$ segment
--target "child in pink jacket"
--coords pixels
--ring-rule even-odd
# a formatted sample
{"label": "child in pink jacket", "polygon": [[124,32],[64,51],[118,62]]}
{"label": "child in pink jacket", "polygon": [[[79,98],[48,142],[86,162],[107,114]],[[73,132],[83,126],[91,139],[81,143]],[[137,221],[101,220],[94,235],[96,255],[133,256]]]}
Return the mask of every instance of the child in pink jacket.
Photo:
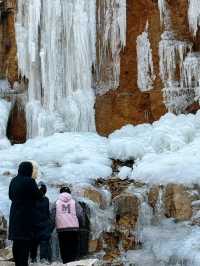
{"label": "child in pink jacket", "polygon": [[60,248],[60,252],[62,260],[64,264],[75,260],[78,258],[79,250],[79,223],[77,215],[77,205],[74,199],[72,198],[70,189],[67,187],[62,187],[60,191],[60,194],[57,201],[56,202],[56,219],[55,219],[58,236]]}

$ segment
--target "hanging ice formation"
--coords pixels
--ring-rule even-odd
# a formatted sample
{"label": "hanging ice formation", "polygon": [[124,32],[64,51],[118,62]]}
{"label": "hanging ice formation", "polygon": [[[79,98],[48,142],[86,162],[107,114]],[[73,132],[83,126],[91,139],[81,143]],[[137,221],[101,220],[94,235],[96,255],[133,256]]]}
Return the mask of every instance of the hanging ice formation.
{"label": "hanging ice formation", "polygon": [[145,31],[140,35],[137,38],[137,62],[138,74],[138,78],[137,82],[138,86],[141,91],[148,91],[152,89],[153,87],[153,82],[155,78],[153,66],[152,52],[148,34],[148,22],[147,22]]}
{"label": "hanging ice formation", "polygon": [[199,52],[193,53],[195,52],[188,54],[184,62],[183,69],[182,78],[181,82],[183,87],[187,87],[190,91],[193,91],[193,93],[196,97],[195,100],[200,99],[200,54]]}
{"label": "hanging ice formation", "polygon": [[7,125],[10,111],[11,104],[5,100],[1,99],[0,100],[0,132],[0,150],[6,148],[8,148],[10,146],[10,142],[8,140],[6,136]]}
{"label": "hanging ice formation", "polygon": [[160,70],[160,76],[164,86],[163,92],[164,102],[168,110],[169,111],[174,112],[178,114],[185,111],[188,106],[194,102],[195,93],[193,88],[186,86],[182,81],[185,70],[183,70],[184,66],[184,60],[188,53],[191,53],[192,49],[192,44],[186,41],[177,40],[172,30],[170,11],[166,0],[158,0],[158,4],[160,12],[161,24],[163,24],[165,30],[161,36],[161,40],[159,44]]}
{"label": "hanging ice formation", "polygon": [[193,34],[195,36],[196,36],[198,29],[198,28],[200,25],[200,1],[198,0],[188,0],[189,5],[188,12],[188,18],[190,30]]}
{"label": "hanging ice formation", "polygon": [[166,0],[158,0],[158,6],[160,13],[160,19],[161,25],[163,25],[165,29],[166,30],[170,30],[171,26],[170,12],[167,5]]}
{"label": "hanging ice formation", "polygon": [[28,136],[33,137],[39,135],[49,135],[55,132],[68,131],[91,131],[95,130],[94,114],[94,106],[95,98],[92,87],[92,66],[95,62],[96,56],[96,0],[56,0],[52,1],[44,0],[18,0],[18,10],[16,20],[16,34],[19,66],[21,74],[29,80],[27,112],[27,118]]}
{"label": "hanging ice formation", "polygon": [[97,0],[98,9],[97,30],[98,37],[97,40],[97,59],[95,71],[96,81],[96,93],[101,95],[104,94],[111,89],[115,89],[119,86],[120,70],[120,55],[121,49],[125,47],[126,41],[126,0]]}
{"label": "hanging ice formation", "polygon": [[159,44],[160,69],[160,75],[163,82],[170,80],[174,80],[176,77],[177,68],[179,68],[179,72],[181,73],[184,59],[187,54],[192,48],[192,44],[188,42],[176,40],[172,32],[165,31],[161,36],[161,40]]}

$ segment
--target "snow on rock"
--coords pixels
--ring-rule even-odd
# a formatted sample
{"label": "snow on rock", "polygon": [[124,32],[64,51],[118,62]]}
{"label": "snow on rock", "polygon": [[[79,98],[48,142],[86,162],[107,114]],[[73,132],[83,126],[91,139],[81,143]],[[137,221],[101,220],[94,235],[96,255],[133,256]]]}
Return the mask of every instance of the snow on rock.
{"label": "snow on rock", "polygon": [[137,266],[142,266],[146,265],[150,266],[161,265],[175,265],[179,266],[184,265],[189,266],[196,266],[200,265],[199,243],[200,239],[200,234],[199,227],[195,226],[191,228],[187,223],[174,223],[173,220],[167,219],[169,220],[163,220],[159,226],[153,226],[145,227],[142,233],[144,242],[143,249],[135,251],[128,251],[125,255],[123,260],[130,263],[130,262]]}
{"label": "snow on rock", "polygon": [[121,167],[119,170],[118,177],[122,180],[127,179],[125,178],[130,178],[132,170],[132,168],[125,166]]}
{"label": "snow on rock", "polygon": [[137,38],[137,60],[138,78],[137,82],[138,86],[141,91],[147,91],[152,89],[153,87],[153,82],[155,79],[154,71],[153,66],[152,52],[151,45],[149,40],[148,31],[148,22],[147,22],[145,31],[140,35]]}
{"label": "snow on rock", "polygon": [[198,29],[198,28],[200,25],[200,4],[199,0],[188,0],[189,5],[188,12],[188,18],[190,30],[193,34],[195,36],[196,36]]}
{"label": "snow on rock", "polygon": [[[5,150],[0,150],[0,209],[7,214],[7,210],[9,205],[7,193],[9,183],[12,176],[16,174],[18,165],[21,161],[28,160],[35,160],[38,162],[40,170],[40,178],[49,185],[49,195],[54,201],[56,195],[51,186],[56,186],[64,183],[81,186],[81,184],[91,184],[98,178],[106,178],[112,174],[111,161],[108,157],[107,150],[107,139],[99,136],[94,133],[64,133],[60,134],[58,133],[45,138],[41,137],[29,140],[24,144],[15,145]],[[5,176],[4,173],[10,171],[10,175]]]}
{"label": "snow on rock", "polygon": [[53,1],[41,0],[19,0],[15,26],[16,30],[17,51],[20,73],[29,80],[27,113],[28,129],[28,137],[43,136],[50,135],[55,132],[72,131],[95,131],[94,112],[94,105],[95,99],[92,87],[92,66],[96,58],[95,50],[96,40],[96,0]]}
{"label": "snow on rock", "polygon": [[199,183],[200,163],[199,165],[200,157],[199,147],[200,143],[200,111],[195,115],[182,115],[176,116],[170,113],[167,114],[158,121],[154,122],[152,125],[146,124],[136,126],[128,125],[119,130],[116,131],[109,136],[109,145],[108,149],[110,157],[116,159],[123,161],[130,160],[135,160],[132,173],[131,178],[139,180],[143,182],[152,183],[164,183],[164,184],[172,182],[191,184],[192,183]]}

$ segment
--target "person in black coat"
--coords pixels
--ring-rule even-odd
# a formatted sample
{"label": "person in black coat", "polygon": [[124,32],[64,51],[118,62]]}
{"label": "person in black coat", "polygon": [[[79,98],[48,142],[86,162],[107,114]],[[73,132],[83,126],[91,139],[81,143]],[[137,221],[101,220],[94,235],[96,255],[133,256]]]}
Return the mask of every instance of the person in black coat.
{"label": "person in black coat", "polygon": [[9,188],[9,197],[12,202],[10,210],[9,225],[9,239],[13,241],[13,255],[16,266],[28,266],[28,260],[30,248],[30,244],[34,234],[34,208],[37,200],[38,200],[43,196],[37,185],[35,181],[32,177],[33,169],[33,164],[30,162],[23,162],[19,165],[18,174],[16,177],[12,179]]}
{"label": "person in black coat", "polygon": [[51,224],[49,205],[49,200],[45,195],[47,191],[47,187],[46,186],[43,182],[39,182],[38,186],[43,195],[43,197],[36,202],[36,205],[34,211],[34,221],[35,219],[34,226],[34,236],[35,238],[32,243],[30,253],[31,261],[36,263],[37,259],[37,254],[38,246],[40,246],[40,261],[43,262],[50,262],[51,260],[51,248],[50,243],[51,233],[53,229],[52,222]]}

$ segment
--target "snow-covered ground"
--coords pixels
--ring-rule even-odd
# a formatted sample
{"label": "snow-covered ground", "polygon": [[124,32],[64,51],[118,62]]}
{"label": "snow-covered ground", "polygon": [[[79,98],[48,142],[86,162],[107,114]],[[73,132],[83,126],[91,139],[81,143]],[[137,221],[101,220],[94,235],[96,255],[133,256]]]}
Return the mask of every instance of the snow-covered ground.
{"label": "snow-covered ground", "polygon": [[[195,115],[190,114],[176,116],[170,113],[167,114],[157,121],[152,124],[144,124],[135,126],[128,125],[112,133],[108,138],[102,137],[95,133],[57,133],[48,137],[38,137],[33,139],[29,139],[25,144],[20,144],[12,146],[8,145],[0,148],[0,208],[4,210],[7,209],[7,192],[9,181],[17,172],[17,168],[19,163],[24,160],[36,160],[40,168],[40,179],[44,180],[49,186],[64,183],[81,186],[85,184],[91,184],[98,178],[107,178],[112,175],[112,163],[111,159],[118,159],[122,161],[133,160],[134,162],[133,167],[122,167],[118,175],[122,178],[127,177],[148,183],[154,183],[163,184],[171,182],[188,184],[200,183],[200,111]],[[1,131],[5,133],[4,124],[2,122]],[[4,133],[0,139],[5,140]],[[6,175],[6,172],[10,172],[10,174]],[[51,195],[52,197],[52,192],[50,187]]]}
{"label": "snow-covered ground", "polygon": [[176,224],[173,220],[169,219],[165,219],[157,226],[152,226],[145,227],[142,233],[144,242],[143,249],[134,251],[128,251],[124,256],[124,260],[127,264],[125,265],[131,265],[128,263],[133,263],[133,265],[140,266],[174,266],[172,265],[181,266],[199,266],[200,260],[200,249],[199,245],[200,237],[200,232],[199,227],[195,226],[192,228],[186,223],[180,223]]}

